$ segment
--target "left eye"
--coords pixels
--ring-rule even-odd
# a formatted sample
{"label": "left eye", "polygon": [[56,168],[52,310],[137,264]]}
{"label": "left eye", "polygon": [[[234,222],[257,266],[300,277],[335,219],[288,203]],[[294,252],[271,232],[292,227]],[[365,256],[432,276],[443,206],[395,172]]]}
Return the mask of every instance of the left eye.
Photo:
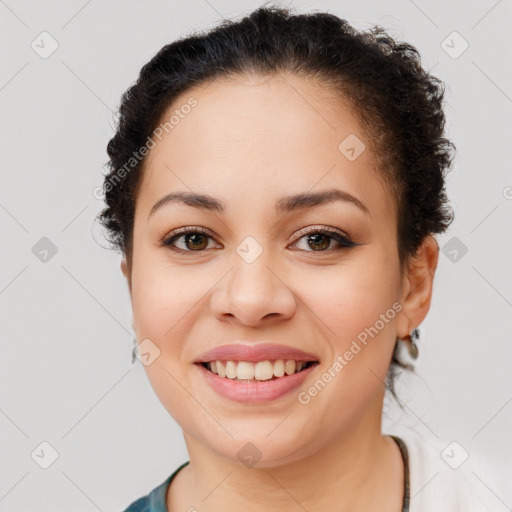
{"label": "left eye", "polygon": [[311,250],[300,248],[308,252],[325,252],[333,248],[331,244],[334,240],[338,245],[338,249],[346,248],[355,246],[356,244],[347,237],[337,232],[326,230],[321,231],[317,230],[315,231],[311,231],[299,238],[300,239],[291,246],[297,246],[304,238],[306,247],[314,248]]}

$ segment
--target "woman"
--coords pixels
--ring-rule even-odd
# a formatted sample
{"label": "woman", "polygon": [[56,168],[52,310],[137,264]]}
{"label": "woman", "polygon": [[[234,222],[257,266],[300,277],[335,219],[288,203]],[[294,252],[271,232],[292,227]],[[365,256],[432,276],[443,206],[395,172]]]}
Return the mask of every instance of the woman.
{"label": "woman", "polygon": [[444,137],[443,84],[421,67],[418,53],[412,46],[394,41],[380,28],[361,33],[332,14],[294,15],[284,8],[260,8],[238,22],[226,21],[210,32],[193,35],[163,47],[142,69],[136,83],[123,95],[117,132],[108,145],[110,172],[103,183],[107,205],[99,217],[123,257],[121,268],[129,286],[139,356],[156,395],[182,429],[190,459],[145,496],[132,503],[126,511],[317,510],[413,511],[484,510],[463,478],[454,482],[447,471],[432,485],[424,485],[440,454],[426,442],[381,433],[382,408],[386,386],[393,392],[394,370],[409,364],[400,357],[400,347],[405,345],[413,359],[417,354],[416,329],[428,314],[438,256],[435,234],[444,232],[452,220],[443,182],[453,156],[453,144]]}

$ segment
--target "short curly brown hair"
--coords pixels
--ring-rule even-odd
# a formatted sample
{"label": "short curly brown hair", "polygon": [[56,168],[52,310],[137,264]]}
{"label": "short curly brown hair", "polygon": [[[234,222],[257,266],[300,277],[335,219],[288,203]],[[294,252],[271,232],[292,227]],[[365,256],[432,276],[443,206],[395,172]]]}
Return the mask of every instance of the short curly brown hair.
{"label": "short curly brown hair", "polygon": [[[122,96],[116,132],[108,144],[109,170],[103,184],[106,206],[99,215],[100,222],[106,228],[111,245],[122,252],[129,263],[131,259],[135,203],[145,160],[139,152],[161,121],[163,115],[177,96],[193,87],[216,79],[250,74],[275,75],[281,72],[291,72],[324,85],[324,90],[346,100],[356,114],[383,177],[394,192],[397,213],[398,250],[401,267],[415,253],[426,235],[444,232],[454,218],[445,193],[445,174],[451,167],[455,147],[444,135],[445,116],[443,110],[444,84],[422,68],[418,51],[412,45],[396,41],[377,25],[366,31],[358,31],[345,20],[328,13],[293,14],[283,7],[263,6],[238,21],[225,20],[212,30],[193,34],[166,45],[142,68],[137,80]],[[393,363],[400,365],[395,352]]]}

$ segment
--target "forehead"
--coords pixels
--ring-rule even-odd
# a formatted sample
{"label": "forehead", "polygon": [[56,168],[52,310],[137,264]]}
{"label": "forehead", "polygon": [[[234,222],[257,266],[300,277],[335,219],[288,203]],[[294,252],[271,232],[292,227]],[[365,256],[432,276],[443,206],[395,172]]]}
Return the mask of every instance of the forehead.
{"label": "forehead", "polygon": [[173,190],[201,192],[225,199],[229,205],[235,192],[241,203],[255,198],[274,197],[318,189],[341,188],[356,196],[378,215],[384,212],[390,213],[394,207],[389,192],[376,170],[376,162],[357,117],[348,103],[322,86],[317,81],[287,74],[271,77],[255,76],[216,80],[188,90],[177,98],[167,109],[160,123],[173,119],[145,160],[143,179],[137,199],[137,209],[149,210],[160,197]]}

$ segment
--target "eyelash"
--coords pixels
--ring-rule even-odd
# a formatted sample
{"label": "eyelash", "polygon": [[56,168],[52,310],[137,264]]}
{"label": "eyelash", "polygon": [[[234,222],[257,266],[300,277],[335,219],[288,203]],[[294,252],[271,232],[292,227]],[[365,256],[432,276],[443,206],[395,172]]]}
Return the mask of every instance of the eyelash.
{"label": "eyelash", "polygon": [[[315,226],[308,228],[304,228],[297,233],[300,235],[298,239],[293,245],[295,245],[303,238],[308,235],[319,234],[324,234],[333,239],[340,244],[338,247],[324,250],[314,251],[305,251],[303,252],[322,253],[329,253],[334,250],[335,251],[359,246],[360,244],[353,242],[348,236],[344,235],[341,231],[334,228],[329,228],[321,226]],[[175,252],[181,254],[186,254],[203,252],[207,249],[197,250],[184,250],[173,245],[174,242],[183,236],[191,233],[204,235],[214,240],[214,238],[211,232],[205,228],[198,226],[188,226],[173,231],[160,240],[160,246],[169,248]]]}

